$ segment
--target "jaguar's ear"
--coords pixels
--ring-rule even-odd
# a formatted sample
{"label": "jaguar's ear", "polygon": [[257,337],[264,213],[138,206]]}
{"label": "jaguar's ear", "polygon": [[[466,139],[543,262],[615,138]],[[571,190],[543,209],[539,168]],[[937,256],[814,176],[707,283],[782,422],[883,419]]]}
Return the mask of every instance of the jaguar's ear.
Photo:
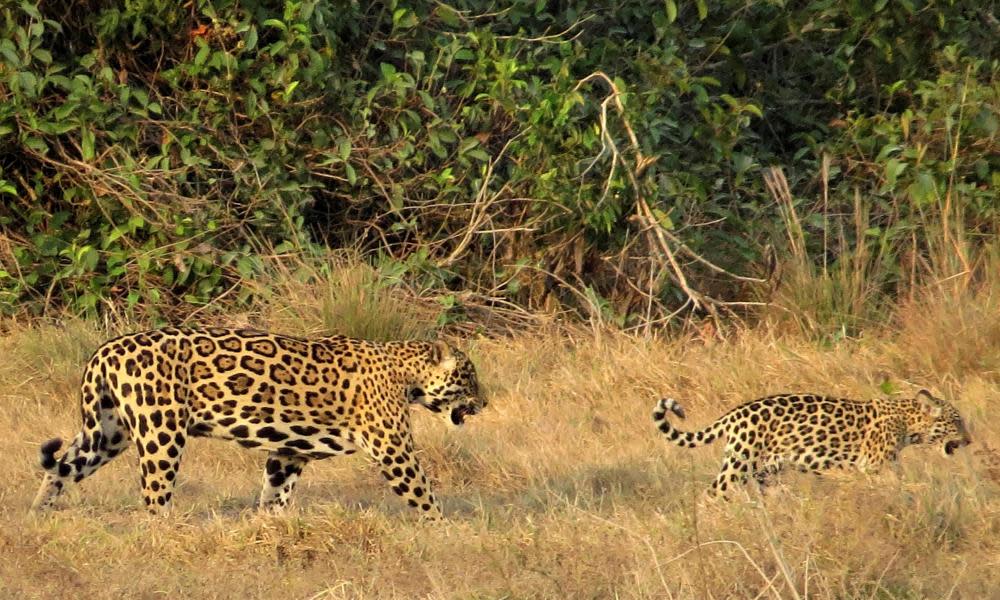
{"label": "jaguar's ear", "polygon": [[927,415],[933,418],[937,418],[941,416],[942,410],[939,400],[933,396],[929,390],[925,389],[922,389],[917,392],[916,400]]}
{"label": "jaguar's ear", "polygon": [[451,347],[448,343],[441,340],[437,340],[432,343],[429,353],[429,361],[433,364],[445,370],[453,370],[456,366],[456,360]]}

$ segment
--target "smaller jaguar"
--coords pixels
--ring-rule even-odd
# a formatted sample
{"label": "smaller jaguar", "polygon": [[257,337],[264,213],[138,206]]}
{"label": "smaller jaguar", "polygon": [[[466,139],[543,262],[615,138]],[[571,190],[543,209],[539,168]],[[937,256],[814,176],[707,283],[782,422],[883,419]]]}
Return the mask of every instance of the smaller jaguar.
{"label": "smaller jaguar", "polygon": [[693,448],[725,436],[726,442],[721,470],[708,492],[711,497],[724,496],[737,484],[745,484],[751,475],[763,486],[769,476],[788,466],[815,473],[832,468],[855,468],[863,472],[874,472],[887,463],[895,462],[904,447],[915,444],[938,444],[947,456],[972,442],[959,412],[944,400],[935,397],[927,390],[920,390],[915,396],[906,398],[880,398],[867,402],[808,394],[778,394],[750,401],[729,411],[711,425],[697,432],[676,430],[667,419],[668,412],[684,419],[684,410],[676,400],[665,398],[659,401],[653,413],[654,422],[668,440],[682,447]]}

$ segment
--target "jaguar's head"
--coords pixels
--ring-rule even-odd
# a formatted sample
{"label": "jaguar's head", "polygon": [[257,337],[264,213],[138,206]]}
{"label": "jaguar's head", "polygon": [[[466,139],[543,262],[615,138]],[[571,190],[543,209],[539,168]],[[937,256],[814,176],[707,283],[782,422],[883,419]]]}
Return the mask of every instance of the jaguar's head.
{"label": "jaguar's head", "polygon": [[467,416],[478,414],[489,403],[480,390],[475,367],[465,354],[442,341],[435,341],[429,345],[422,364],[421,373],[415,385],[409,391],[410,401],[424,406],[433,412],[442,414],[451,425],[458,426],[463,424]]}
{"label": "jaguar's head", "polygon": [[956,409],[944,400],[933,396],[929,390],[921,389],[914,398],[919,410],[919,415],[913,427],[913,438],[915,443],[928,444],[939,444],[945,455],[951,455],[958,449],[971,443],[972,441],[962,418]]}

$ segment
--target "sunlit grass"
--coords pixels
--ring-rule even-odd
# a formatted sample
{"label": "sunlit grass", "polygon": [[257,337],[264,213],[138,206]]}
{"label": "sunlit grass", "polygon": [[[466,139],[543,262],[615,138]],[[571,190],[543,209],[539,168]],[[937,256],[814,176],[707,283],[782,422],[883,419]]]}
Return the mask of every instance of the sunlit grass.
{"label": "sunlit grass", "polygon": [[[996,469],[1000,427],[993,416],[1000,387],[998,357],[990,352],[992,295],[977,295],[960,308],[926,302],[898,313],[897,332],[824,346],[794,336],[747,330],[708,346],[696,340],[544,334],[472,342],[484,386],[491,392],[490,408],[457,431],[423,410],[415,413],[417,444],[449,519],[442,524],[421,524],[387,487],[376,469],[357,456],[308,464],[291,511],[279,517],[254,511],[264,456],[220,441],[194,440],[186,451],[172,515],[151,519],[142,511],[134,453],[126,453],[61,499],[57,510],[35,518],[25,514],[40,476],[36,463],[37,444],[52,436],[70,437],[80,425],[75,390],[83,362],[102,337],[115,333],[82,321],[15,331],[0,341],[0,453],[5,459],[0,488],[0,597],[111,597],[454,598],[941,598],[986,598],[1000,588],[1000,469]],[[762,498],[751,489],[745,500],[707,504],[701,494],[718,469],[721,447],[686,451],[664,443],[651,424],[654,400],[668,394],[685,403],[688,429],[707,424],[730,405],[770,392],[806,390],[863,398],[877,395],[883,372],[896,374],[896,386],[927,385],[944,391],[968,419],[975,444],[949,460],[933,449],[911,448],[902,454],[902,477],[787,474]],[[370,298],[357,291],[372,282],[361,270],[288,286],[256,314],[227,316],[290,332],[319,334],[333,328],[374,337],[418,336],[432,331],[434,314],[408,310],[374,287]],[[361,308],[334,309],[339,301]],[[961,336],[950,330],[965,322]]]}

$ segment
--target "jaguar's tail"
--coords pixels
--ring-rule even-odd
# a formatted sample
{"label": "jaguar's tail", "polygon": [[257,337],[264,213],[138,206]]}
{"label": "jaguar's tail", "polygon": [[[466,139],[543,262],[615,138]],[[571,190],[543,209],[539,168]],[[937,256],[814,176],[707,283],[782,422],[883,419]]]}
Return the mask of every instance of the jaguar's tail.
{"label": "jaguar's tail", "polygon": [[682,419],[686,417],[684,411],[678,402],[671,398],[662,398],[657,404],[652,416],[657,427],[668,440],[682,447],[695,447],[712,443],[719,437],[721,426],[719,421],[697,432],[689,432],[680,430],[671,425],[667,419],[668,411]]}

